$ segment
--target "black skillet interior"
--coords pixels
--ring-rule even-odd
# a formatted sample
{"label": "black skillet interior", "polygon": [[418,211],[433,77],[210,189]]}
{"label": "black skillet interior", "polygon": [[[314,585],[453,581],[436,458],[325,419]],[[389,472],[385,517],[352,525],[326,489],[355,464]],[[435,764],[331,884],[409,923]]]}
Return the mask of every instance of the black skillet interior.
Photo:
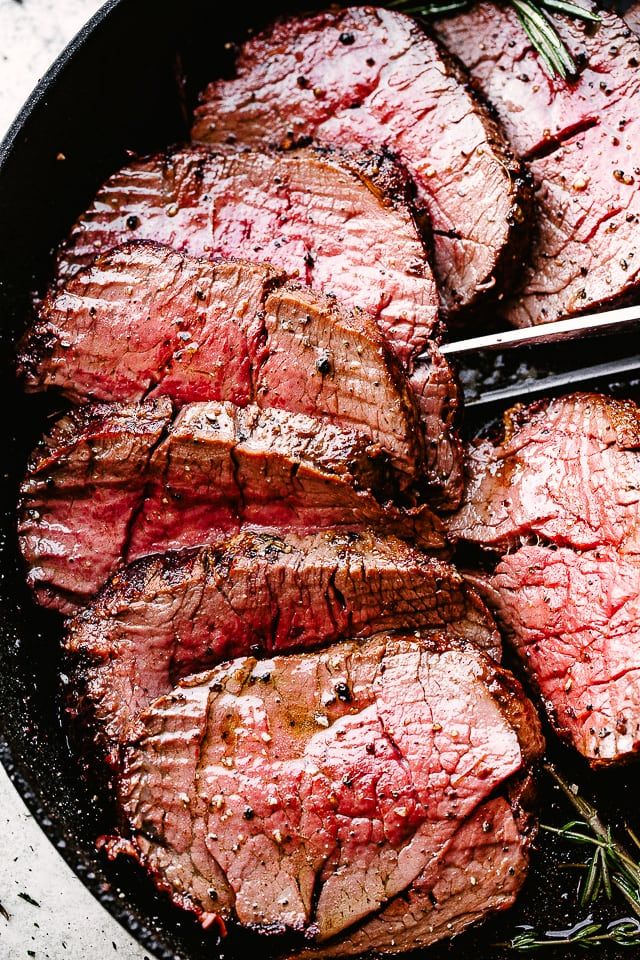
{"label": "black skillet interior", "polygon": [[[0,756],[48,836],[97,897],[159,958],[240,957],[250,951],[268,957],[269,945],[233,931],[222,947],[158,895],[132,865],[107,863],[95,850],[95,838],[113,827],[108,808],[82,781],[66,740],[57,699],[59,619],[35,608],[25,588],[16,549],[15,516],[16,489],[27,456],[48,417],[61,408],[55,402],[23,397],[15,386],[12,367],[13,345],[28,316],[31,292],[43,286],[50,268],[50,253],[105,176],[124,161],[127,150],[146,151],[185,137],[188,112],[196,92],[208,79],[229,69],[231,54],[224,44],[279,14],[296,8],[295,4],[264,3],[257,14],[246,4],[221,4],[208,0],[112,0],[68,49],[37,90],[9,134],[0,154],[0,298],[4,401],[2,423],[5,468],[2,472],[0,599]],[[509,938],[517,924],[532,923],[544,929],[565,927],[584,915],[575,904],[575,876],[556,869],[572,853],[545,838],[535,855],[531,876],[516,908],[474,932],[429,953],[429,957],[509,956],[493,945]],[[551,750],[567,770],[588,786],[615,820],[638,820],[633,770],[592,776],[555,745]],[[557,807],[553,792],[540,787],[545,820],[566,820],[570,811]],[[487,409],[467,420],[473,429],[500,410]],[[496,382],[496,364],[492,358],[481,378]],[[593,362],[593,345],[581,349],[583,363]],[[543,363],[553,369],[559,355],[551,354]],[[563,950],[565,957],[582,955]],[[623,393],[631,384],[617,386]]]}

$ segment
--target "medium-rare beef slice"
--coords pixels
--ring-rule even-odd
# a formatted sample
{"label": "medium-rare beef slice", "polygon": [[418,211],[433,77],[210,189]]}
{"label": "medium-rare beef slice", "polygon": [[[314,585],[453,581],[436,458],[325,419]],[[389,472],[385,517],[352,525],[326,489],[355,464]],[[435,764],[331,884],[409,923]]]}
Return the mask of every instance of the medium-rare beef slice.
{"label": "medium-rare beef slice", "polygon": [[95,602],[68,623],[65,647],[69,656],[70,711],[89,723],[100,746],[117,755],[116,746],[125,739],[128,726],[149,702],[169,692],[177,681],[188,674],[238,656],[310,648],[349,638],[367,637],[378,632],[397,630],[404,632],[438,629],[471,642],[499,660],[501,643],[493,621],[479,597],[450,565],[426,556],[394,537],[383,538],[371,531],[354,532],[328,531],[305,537],[292,532],[282,536],[246,531],[215,548],[207,547],[147,558],[117,573]]}
{"label": "medium-rare beef slice", "polygon": [[595,766],[633,759],[640,750],[640,568],[637,555],[620,555],[613,547],[602,547],[581,553],[565,548],[526,546],[502,559],[493,575],[483,578],[486,594],[541,697],[555,730]]}
{"label": "medium-rare beef slice", "polygon": [[477,650],[447,649],[447,643],[383,636],[363,642],[347,642],[318,653],[292,654],[270,660],[240,659],[185,680],[169,695],[156,701],[141,717],[137,737],[126,752],[118,784],[119,804],[131,838],[127,844],[176,903],[195,911],[206,924],[217,914],[269,933],[291,927],[323,941],[371,915],[419,877],[479,805],[530,761],[507,705],[516,697],[516,710],[540,749],[540,736],[534,712],[512,680]]}
{"label": "medium-rare beef slice", "polygon": [[398,467],[400,487],[405,487],[421,473],[422,452],[417,407],[403,372],[374,324],[366,317],[340,310],[335,302],[282,282],[285,278],[268,267],[238,262],[215,263],[186,256],[153,242],[129,242],[104,255],[91,266],[48,295],[39,321],[22,341],[20,359],[28,390],[56,387],[76,402],[96,399],[126,401],[166,395],[179,405],[199,400],[228,400],[241,407],[253,403],[321,417],[371,436]]}
{"label": "medium-rare beef slice", "polygon": [[483,439],[470,445],[467,458],[467,489],[462,507],[450,522],[451,536],[501,551],[531,539],[587,550],[609,544],[624,552],[637,554],[640,548],[640,416],[636,403],[595,394],[578,393],[513,409],[505,414],[502,439]]}
{"label": "medium-rare beef slice", "polygon": [[[79,218],[58,258],[58,283],[65,281],[81,267],[92,263],[97,254],[132,238],[154,240],[199,257],[236,257],[251,261],[270,262],[321,293],[333,293],[346,307],[362,310],[379,324],[389,343],[412,374],[414,360],[428,344],[433,359],[426,369],[434,374],[434,384],[423,389],[424,371],[419,371],[416,393],[427,398],[425,412],[431,432],[425,431],[425,479],[439,505],[448,508],[458,505],[461,488],[461,462],[455,431],[449,421],[432,423],[436,409],[429,399],[429,392],[439,393],[446,376],[448,391],[454,395],[458,387],[430,339],[438,334],[435,292],[426,256],[406,194],[406,183],[389,159],[365,156],[349,157],[310,150],[271,155],[253,153],[223,157],[200,148],[185,148],[134,161],[107,180],[89,209]],[[438,472],[444,462],[447,472]]]}
{"label": "medium-rare beef slice", "polygon": [[39,311],[39,317],[20,343],[17,366],[28,393],[55,388],[76,403],[144,400],[149,394],[166,395],[177,405],[200,400],[228,400],[241,407],[255,401],[254,370],[260,359],[266,332],[262,315],[270,292],[284,279],[269,267],[239,262],[217,263],[181,255],[164,246],[148,241],[129,241],[97,257],[91,265],[67,280],[63,287],[52,287]]}
{"label": "medium-rare beef slice", "polygon": [[35,451],[28,465],[26,477],[22,485],[18,527],[21,551],[28,569],[27,580],[41,604],[70,612],[81,597],[91,595],[108,577],[127,544],[131,520],[143,499],[147,472],[153,451],[162,438],[171,418],[171,405],[166,399],[133,406],[123,404],[97,405],[74,410],[57,422]]}
{"label": "medium-rare beef slice", "polygon": [[129,238],[155,240],[195,256],[238,258],[270,264],[321,293],[332,294],[347,307],[358,308],[376,320],[392,347],[405,364],[421,351],[438,329],[437,292],[408,199],[406,182],[391,159],[367,155],[348,155],[305,149],[283,154],[250,152],[224,156],[199,147],[186,147],[131,162],[104,183],[90,208],[79,218],[58,258],[58,277],[63,278],[92,261],[98,251],[107,250]]}
{"label": "medium-rare beef slice", "polygon": [[465,502],[452,524],[453,535],[504,554],[494,573],[477,574],[472,581],[482,587],[530,677],[555,728],[594,765],[625,760],[640,750],[640,661],[636,650],[640,627],[640,419],[637,404],[593,394],[580,393],[511,410],[504,417],[504,437],[476,442],[469,451],[469,484]]}
{"label": "medium-rare beef slice", "polygon": [[326,945],[295,952],[296,960],[317,960],[321,957],[339,957],[366,954],[394,954],[425,947],[444,939],[450,939],[489,914],[511,907],[527,876],[529,861],[528,851],[529,841],[522,819],[502,796],[483,803],[458,830],[440,858],[418,877],[406,892],[397,896],[379,915]]}
{"label": "medium-rare beef slice", "polygon": [[385,149],[400,159],[415,182],[419,204],[429,221],[434,244],[435,265],[446,310],[453,311],[469,305],[510,278],[513,265],[519,262],[525,244],[530,201],[528,183],[492,117],[471,92],[460,67],[410,17],[380,8],[354,7],[344,10],[333,9],[310,17],[281,21],[242,46],[235,79],[214,81],[205,91],[196,114],[193,137],[230,153],[242,147],[287,146],[307,139],[344,149]]}
{"label": "medium-rare beef slice", "polygon": [[576,80],[550,79],[537,53],[533,51],[514,9],[507,5],[482,2],[450,19],[438,23],[437,30],[445,45],[465,63],[478,87],[495,108],[514,149],[526,159],[534,179],[539,213],[539,228],[531,256],[525,262],[522,292],[506,304],[505,316],[513,325],[524,326],[551,321],[626,299],[636,292],[640,279],[638,159],[640,88],[640,40],[623,20],[611,12],[598,8],[602,23],[598,29],[560,15],[553,15],[553,24],[580,67]]}
{"label": "medium-rare beef slice", "polygon": [[426,548],[443,549],[445,541],[441,524],[426,506],[403,509],[379,502],[374,493],[385,496],[387,481],[383,465],[371,457],[369,440],[321,420],[279,410],[240,409],[226,402],[186,405],[172,424],[170,403],[165,400],[126,405],[97,405],[75,411],[58,425],[34,457],[21,490],[20,541],[31,581],[41,601],[66,611],[92,597],[121,562],[168,549],[215,543],[248,524],[303,531],[371,524],[414,540]]}
{"label": "medium-rare beef slice", "polygon": [[444,542],[441,524],[426,506],[404,510],[380,503],[371,491],[386,493],[386,477],[370,455],[368,442],[352,432],[344,431],[314,418],[252,407],[240,409],[228,404],[191,404],[180,411],[165,442],[153,453],[145,499],[130,537],[127,559],[131,561],[147,554],[210,542],[202,537],[205,530],[235,531],[243,524],[308,530],[373,523],[404,532],[425,547],[442,548]]}

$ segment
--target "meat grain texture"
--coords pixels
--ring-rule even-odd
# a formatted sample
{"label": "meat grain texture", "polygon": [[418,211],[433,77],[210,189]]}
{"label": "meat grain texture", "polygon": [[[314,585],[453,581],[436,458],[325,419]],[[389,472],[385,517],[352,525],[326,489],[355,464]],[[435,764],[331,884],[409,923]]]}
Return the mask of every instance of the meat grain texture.
{"label": "meat grain texture", "polygon": [[296,952],[297,960],[308,960],[368,954],[390,955],[427,947],[443,939],[450,939],[490,913],[510,908],[521,888],[528,870],[530,834],[526,816],[504,797],[498,797],[480,805],[476,812],[459,828],[453,839],[430,869],[423,871],[405,894],[396,898],[375,917],[327,944]]}
{"label": "meat grain texture", "polygon": [[638,147],[640,140],[640,39],[623,19],[598,7],[601,24],[597,29],[561,15],[553,15],[553,23],[579,68],[578,77],[572,81],[549,77],[537,53],[532,48],[512,7],[481,1],[469,11],[438,23],[437,32],[449,50],[463,61],[483,95],[493,104],[513,148],[525,159],[535,181],[539,225],[532,253],[525,260],[523,289],[504,305],[504,317],[519,327],[543,323],[625,301],[636,293],[640,279],[640,153]]}
{"label": "meat grain texture", "polygon": [[525,248],[529,201],[528,183],[494,120],[470,90],[461,68],[409,17],[382,8],[352,7],[278,22],[242,46],[233,80],[215,80],[204,92],[194,118],[193,137],[229,154],[243,147],[288,146],[309,139],[338,148],[388,150],[406,167],[416,186],[418,202],[433,238],[434,260],[445,310],[453,314],[509,279]]}
{"label": "meat grain texture", "polygon": [[383,537],[365,528],[360,531],[327,530],[304,537],[292,531],[280,535],[246,531],[220,545],[149,557],[126,568],[112,579],[97,599],[68,623],[65,646],[68,656],[69,710],[91,730],[101,754],[107,753],[112,763],[141,711],[185,676],[241,655],[262,655],[325,646],[345,638],[363,638],[384,631],[439,631],[473,644],[498,660],[501,642],[494,621],[478,595],[449,564],[428,557],[394,537]]}
{"label": "meat grain texture", "polygon": [[[396,953],[431,944],[512,903],[526,877],[532,823],[524,797],[543,744],[538,718],[516,680],[495,663],[501,652],[496,624],[479,592],[447,563],[420,551],[447,552],[444,525],[423,499],[450,511],[462,496],[455,377],[439,350],[440,303],[424,239],[428,218],[444,311],[452,317],[502,287],[524,249],[530,212],[529,185],[493,119],[470,91],[461,68],[408,18],[382,9],[356,8],[278,24],[243,47],[235,80],[212,83],[197,113],[194,137],[216,145],[217,154],[198,144],[133,161],[106,182],[59,252],[56,279],[20,349],[20,370],[28,390],[56,389],[80,406],[57,422],[34,453],[21,489],[18,535],[38,601],[73,616],[66,631],[69,707],[100,765],[106,763],[120,817],[120,834],[105,843],[110,854],[129,853],[147,869],[157,887],[207,926],[229,920],[261,933],[300,935],[300,958]],[[506,622],[509,585],[497,576],[480,590],[501,598],[500,615]],[[618,543],[611,553],[611,581],[622,569]],[[324,147],[295,146],[312,138]]]}
{"label": "meat grain texture", "polygon": [[178,407],[196,401],[223,400],[244,408],[251,404],[324,418],[330,423],[371,437],[371,457],[385,453],[396,467],[399,490],[418,484],[424,455],[416,402],[396,359],[374,323],[365,316],[344,311],[337,302],[285,282],[285,276],[267,266],[235,261],[214,262],[177,253],[159,243],[130,241],[110,251],[68,281],[64,289],[52,291],[41,309],[39,320],[28,331],[19,348],[20,371],[29,391],[56,388],[77,403],[96,400],[126,402],[167,397]]}
{"label": "meat grain texture", "polygon": [[[137,736],[125,752],[117,789],[127,834],[111,850],[136,855],[175,902],[195,912],[205,924],[221,915],[263,932],[300,930],[321,944],[359,924],[384,924],[396,896],[408,890],[418,903],[422,884],[430,889],[435,885],[439,864],[459,830],[490,797],[540,754],[541,738],[536,717],[515,681],[475,650],[450,649],[446,641],[382,636],[363,642],[340,644],[326,651],[262,660],[243,658],[188,679],[141,715]],[[433,900],[425,895],[422,908],[433,911]]]}
{"label": "meat grain texture", "polygon": [[129,238],[155,240],[196,256],[235,258],[268,263],[324,294],[332,293],[346,307],[357,307],[376,320],[401,359],[405,362],[420,352],[438,327],[437,293],[423,244],[413,218],[406,179],[389,158],[363,153],[349,155],[304,149],[284,154],[250,152],[224,156],[202,149],[188,147],[134,161],[123,168],[104,183],[91,207],[81,217],[61,251],[58,263],[59,280],[92,261],[97,253]]}
{"label": "meat grain texture", "polygon": [[427,506],[400,508],[385,501],[386,471],[372,458],[366,438],[313,417],[251,406],[241,409],[227,403],[187,404],[173,420],[170,402],[165,399],[134,404],[100,404],[76,409],[57,423],[34,453],[21,489],[19,521],[20,546],[28,569],[27,579],[41,603],[68,612],[95,595],[119,564],[166,550],[219,542],[248,524],[283,531],[291,528],[306,532],[335,527],[356,528],[371,524],[410,539],[428,549],[445,549],[444,526]]}
{"label": "meat grain texture", "polygon": [[629,760],[640,752],[640,605],[640,414],[635,403],[592,394],[577,394],[511,411],[505,418],[503,440],[481,440],[468,451],[469,484],[464,504],[452,524],[453,534],[502,555],[494,574],[473,577],[491,603],[525,665],[558,732],[595,765]]}
{"label": "meat grain texture", "polygon": [[[82,267],[92,263],[97,254],[132,238],[156,241],[197,257],[222,257],[274,264],[291,278],[337,298],[344,307],[363,312],[376,321],[410,378],[415,377],[414,392],[425,412],[425,478],[435,501],[445,508],[456,506],[461,496],[461,451],[452,416],[457,388],[454,375],[437,348],[439,330],[437,294],[424,246],[414,219],[406,177],[390,159],[365,153],[350,155],[306,149],[284,154],[247,153],[219,156],[205,149],[185,148],[134,161],[112,176],[101,188],[89,209],[80,217],[58,255],[56,285],[65,284]],[[443,383],[454,402],[441,399]],[[416,361],[424,350],[429,351],[426,360]],[[48,318],[46,306],[42,322],[46,326]]]}

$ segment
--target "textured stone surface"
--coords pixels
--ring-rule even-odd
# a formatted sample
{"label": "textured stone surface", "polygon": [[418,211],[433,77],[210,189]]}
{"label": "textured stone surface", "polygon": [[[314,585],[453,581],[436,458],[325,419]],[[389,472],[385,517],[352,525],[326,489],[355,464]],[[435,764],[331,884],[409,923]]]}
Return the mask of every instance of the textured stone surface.
{"label": "textured stone surface", "polygon": [[[143,960],[147,955],[94,899],[58,854],[28,812],[0,765],[0,902],[11,917],[8,921],[0,914],[0,960],[20,960],[31,956],[43,960]],[[93,0],[0,0],[0,139],[34,86],[63,47],[101,4]],[[40,905],[35,907],[20,894],[26,894]]]}

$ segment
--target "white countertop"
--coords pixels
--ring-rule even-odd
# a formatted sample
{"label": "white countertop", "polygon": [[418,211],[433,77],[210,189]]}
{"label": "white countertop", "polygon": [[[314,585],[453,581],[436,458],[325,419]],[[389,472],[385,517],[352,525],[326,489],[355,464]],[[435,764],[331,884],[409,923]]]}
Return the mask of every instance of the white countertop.
{"label": "white countertop", "polygon": [[[148,955],[96,901],[62,859],[35,822],[0,765],[0,903],[9,915],[9,921],[0,914],[0,960],[145,960]],[[102,4],[96,0],[0,0],[0,139],[38,79],[81,26]],[[37,906],[25,899],[24,895],[36,902]]]}

